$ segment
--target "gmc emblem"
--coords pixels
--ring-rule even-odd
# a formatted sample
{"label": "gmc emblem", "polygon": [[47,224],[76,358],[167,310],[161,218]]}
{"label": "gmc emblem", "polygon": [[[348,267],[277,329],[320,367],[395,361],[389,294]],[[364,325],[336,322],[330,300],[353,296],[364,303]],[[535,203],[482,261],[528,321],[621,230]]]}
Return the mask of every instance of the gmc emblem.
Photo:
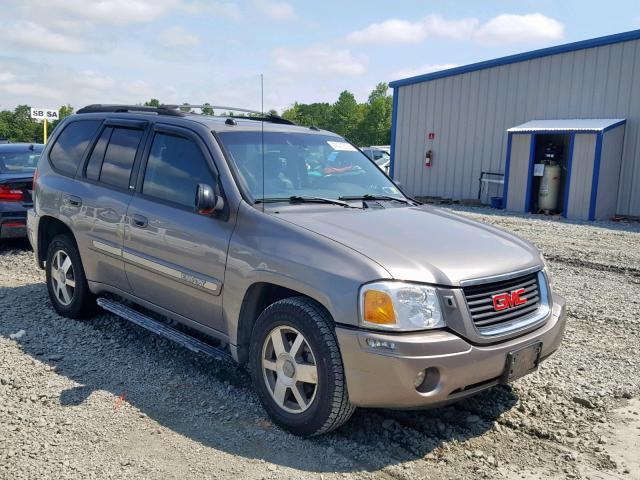
{"label": "gmc emblem", "polygon": [[527,299],[520,297],[525,293],[525,289],[523,288],[514,291],[497,294],[492,296],[494,311],[500,311],[517,306],[522,305],[527,303]]}

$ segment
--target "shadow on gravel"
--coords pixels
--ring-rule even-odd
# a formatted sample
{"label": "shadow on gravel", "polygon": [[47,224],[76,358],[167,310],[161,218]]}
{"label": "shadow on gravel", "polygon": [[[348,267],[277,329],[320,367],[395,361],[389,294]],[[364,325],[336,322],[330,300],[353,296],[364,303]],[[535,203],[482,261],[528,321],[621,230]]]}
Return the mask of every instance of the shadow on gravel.
{"label": "shadow on gravel", "polygon": [[[97,424],[82,428],[109,429],[110,415],[125,415],[131,422],[131,431],[118,440],[124,450],[136,457],[148,456],[150,443],[162,446],[167,462],[172,461],[172,442],[185,441],[175,436],[157,435],[155,426],[128,408],[119,413],[112,402],[101,397],[88,407],[83,403],[95,392],[106,391],[123,400],[159,424],[201,445],[250,459],[257,459],[310,472],[354,472],[371,471],[426,456],[441,444],[479,436],[490,430],[498,417],[517,403],[517,397],[509,387],[498,387],[451,406],[427,411],[359,410],[344,427],[327,435],[310,439],[297,438],[271,425],[252,391],[248,375],[239,367],[229,366],[190,352],[109,314],[101,313],[92,320],[80,322],[58,317],[50,306],[44,283],[15,287],[0,287],[0,335],[7,338],[20,329],[26,332],[17,342],[25,353],[40,362],[55,367],[55,372],[78,384],[63,391],[47,391],[49,395],[58,395],[62,408],[69,408],[68,419],[78,418],[72,409],[90,408]],[[13,373],[0,371],[0,376]]]}
{"label": "shadow on gravel", "polygon": [[26,251],[31,250],[30,244],[27,238],[9,239],[4,239],[0,240],[0,255],[9,255],[15,251]]}

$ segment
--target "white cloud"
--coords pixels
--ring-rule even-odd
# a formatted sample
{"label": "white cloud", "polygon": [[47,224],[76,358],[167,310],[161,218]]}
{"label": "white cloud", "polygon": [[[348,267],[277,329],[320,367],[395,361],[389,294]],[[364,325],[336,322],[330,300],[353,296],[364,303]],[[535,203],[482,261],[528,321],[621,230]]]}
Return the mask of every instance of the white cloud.
{"label": "white cloud", "polygon": [[493,18],[483,24],[476,18],[446,19],[439,15],[429,15],[415,22],[399,19],[391,19],[378,23],[372,24],[363,29],[355,31],[347,35],[347,41],[357,44],[402,44],[419,43],[428,38],[442,38],[458,40],[474,40],[482,44],[493,44],[552,41],[561,39],[565,33],[563,24],[554,19],[538,13],[521,15],[503,14]]}
{"label": "white cloud", "polygon": [[278,20],[287,20],[294,19],[296,16],[292,5],[285,2],[266,0],[254,0],[254,6],[271,18]]}
{"label": "white cloud", "polygon": [[391,75],[391,80],[395,80],[426,74],[457,67],[457,64],[431,64],[413,68],[409,68],[397,71]]}
{"label": "white cloud", "polygon": [[199,36],[193,33],[180,26],[173,26],[163,31],[159,37],[160,43],[164,46],[170,48],[191,48],[200,45],[201,41]]}
{"label": "white cloud", "polygon": [[340,75],[353,76],[365,74],[368,61],[365,55],[354,56],[349,49],[337,49],[320,45],[298,49],[290,48],[277,48],[272,51],[275,67],[282,72],[299,77],[311,76],[315,77]]}
{"label": "white cloud", "polygon": [[526,42],[533,43],[552,41],[562,39],[564,35],[564,25],[556,20],[539,13],[522,15],[502,14],[490,20],[483,25],[476,31],[474,36],[480,43],[490,45],[497,45],[505,43],[522,43]]}
{"label": "white cloud", "polygon": [[429,15],[415,22],[398,19],[391,19],[378,23],[374,23],[361,30],[355,31],[347,36],[348,41],[359,44],[383,44],[406,43],[418,43],[429,37],[436,37],[458,39],[465,38],[476,29],[479,22],[476,18],[466,18],[455,20],[448,20],[439,15]]}
{"label": "white cloud", "polygon": [[220,2],[207,0],[188,2],[182,5],[182,9],[189,14],[211,14],[215,16],[234,18],[241,18],[240,9],[237,4],[230,2]]}
{"label": "white cloud", "polygon": [[75,21],[123,26],[138,23],[148,23],[164,15],[181,4],[181,0],[95,0],[91,1],[83,0],[24,0],[19,4],[25,14],[37,15],[43,21],[54,20],[61,20],[66,22]]}
{"label": "white cloud", "polygon": [[84,53],[99,50],[98,46],[80,38],[56,32],[36,23],[29,21],[23,21],[5,28],[2,36],[0,39],[0,43],[8,43],[18,48],[31,49],[33,50],[66,53]]}

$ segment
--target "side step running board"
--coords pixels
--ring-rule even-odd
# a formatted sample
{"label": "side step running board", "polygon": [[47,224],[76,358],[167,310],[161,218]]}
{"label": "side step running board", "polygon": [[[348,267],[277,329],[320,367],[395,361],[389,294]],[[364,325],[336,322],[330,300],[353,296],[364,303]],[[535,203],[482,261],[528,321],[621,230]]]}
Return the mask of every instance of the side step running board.
{"label": "side step running board", "polygon": [[205,354],[227,362],[233,362],[231,355],[224,350],[215,347],[155,320],[150,317],[116,301],[101,297],[97,299],[97,304],[104,309],[143,328],[163,337],[173,341],[194,352],[204,353]]}

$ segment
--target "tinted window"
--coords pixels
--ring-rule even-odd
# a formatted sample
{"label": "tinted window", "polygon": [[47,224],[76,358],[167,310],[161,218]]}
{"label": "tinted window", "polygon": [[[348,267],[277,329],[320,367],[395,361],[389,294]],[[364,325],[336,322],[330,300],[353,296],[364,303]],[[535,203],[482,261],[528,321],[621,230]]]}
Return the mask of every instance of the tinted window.
{"label": "tinted window", "polygon": [[107,145],[113,129],[109,127],[104,129],[104,130],[94,148],[88,161],[85,174],[87,178],[94,180],[98,180]]}
{"label": "tinted window", "polygon": [[38,145],[39,146],[25,147],[18,150],[14,147],[7,149],[0,149],[0,173],[32,173],[36,168],[42,150],[42,146]]}
{"label": "tinted window", "polygon": [[101,122],[97,120],[90,121],[79,121],[68,124],[57,139],[50,152],[49,157],[54,167],[66,173],[73,175],[75,174],[85,151],[90,141],[95,134]]}
{"label": "tinted window", "polygon": [[180,204],[191,208],[195,208],[195,198],[198,183],[204,183],[213,187],[215,182],[209,170],[205,159],[197,145],[188,139],[167,134],[157,133],[154,138],[145,173],[143,185],[143,193],[152,196]]}
{"label": "tinted window", "polygon": [[142,130],[119,128],[114,128],[108,145],[105,153],[99,178],[100,182],[117,187],[126,189],[129,185],[129,181],[137,149],[143,134]]}

